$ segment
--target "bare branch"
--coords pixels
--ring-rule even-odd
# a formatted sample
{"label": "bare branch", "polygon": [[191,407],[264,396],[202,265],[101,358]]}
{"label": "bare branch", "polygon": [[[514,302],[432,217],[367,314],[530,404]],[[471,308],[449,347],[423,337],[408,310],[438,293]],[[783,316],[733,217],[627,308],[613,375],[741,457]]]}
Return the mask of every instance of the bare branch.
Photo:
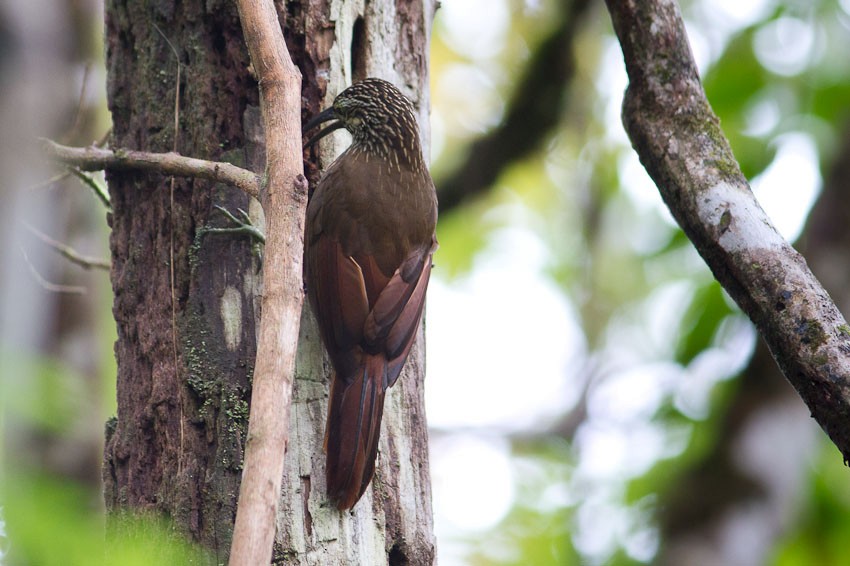
{"label": "bare branch", "polygon": [[183,156],[173,152],[165,153],[150,153],[123,149],[111,150],[94,147],[81,148],[64,146],[45,139],[43,143],[47,154],[61,162],[75,167],[83,171],[93,171],[107,169],[152,171],[167,175],[199,178],[229,184],[255,198],[259,198],[261,183],[259,177],[252,172],[228,163],[207,161]]}
{"label": "bare branch", "polygon": [[107,190],[90,176],[76,168],[69,168],[68,173],[76,177],[86,186],[90,188],[99,201],[109,210],[111,210],[111,204]]}
{"label": "bare branch", "polygon": [[53,176],[46,180],[40,182],[36,184],[30,186],[25,190],[33,191],[48,188],[61,181],[67,179],[71,174],[71,169],[66,169],[66,170]]}
{"label": "bare branch", "polygon": [[110,269],[110,262],[102,259],[82,255],[77,252],[71,247],[51,238],[31,225],[25,222],[24,225],[30,232],[48,246],[73,263],[85,269],[89,269],[94,268],[108,270]]}
{"label": "bare branch", "polygon": [[272,0],[237,0],[238,8],[244,36],[260,88],[260,102],[266,136],[267,188],[261,200],[267,224],[263,276],[262,316],[259,330],[244,464],[229,564],[233,566],[252,566],[270,563],[275,530],[275,520],[282,482],[301,312],[304,297],[302,275],[304,217],[307,200],[307,182],[303,174],[301,139],[301,74],[290,58]]}
{"label": "bare branch", "polygon": [[240,208],[238,212],[241,218],[238,218],[225,208],[218,205],[213,206],[222,213],[232,224],[226,227],[212,227],[208,226],[201,229],[207,234],[243,234],[247,235],[253,240],[265,245],[265,234],[253,224],[250,217],[247,212]]}
{"label": "bare branch", "polygon": [[87,292],[85,287],[77,286],[72,286],[53,283],[45,279],[38,271],[32,263],[23,248],[20,248],[20,252],[31,273],[39,285],[46,290],[51,292],[83,295]]}
{"label": "bare branch", "polygon": [[630,83],[623,103],[623,122],[638,155],[672,213],[722,285],[755,324],[786,377],[798,391],[814,417],[838,447],[847,462],[850,455],[850,328],[825,290],[807,267],[806,262],[778,233],[754,197],[734,157],[702,88],[677,4],[671,0],[605,0],[623,51]]}

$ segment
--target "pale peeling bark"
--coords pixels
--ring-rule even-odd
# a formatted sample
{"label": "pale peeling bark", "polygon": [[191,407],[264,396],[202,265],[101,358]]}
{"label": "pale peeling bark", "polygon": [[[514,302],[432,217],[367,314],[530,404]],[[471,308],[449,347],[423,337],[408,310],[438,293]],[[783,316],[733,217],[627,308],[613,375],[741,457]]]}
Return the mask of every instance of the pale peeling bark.
{"label": "pale peeling bark", "polygon": [[702,89],[677,4],[672,0],[606,1],[623,51],[630,83],[623,104],[623,123],[641,160],[672,213],[722,285],[754,323],[789,381],[797,390],[816,419],[848,461],[850,455],[850,327],[802,258],[778,233],[754,197],[737,164]]}
{"label": "pale peeling bark", "polygon": [[[339,512],[328,502],[325,487],[324,433],[331,368],[320,342],[316,321],[308,307],[303,312],[289,433],[290,444],[286,459],[273,559],[274,563],[322,565],[331,564],[433,564],[435,559],[426,420],[424,412],[424,338],[421,330],[401,377],[387,394],[376,473],[371,486],[351,512]],[[384,0],[365,1],[331,2],[327,14],[315,6],[305,14],[306,52],[311,60],[321,63],[316,75],[304,81],[315,80],[325,91],[322,108],[327,107],[342,89],[359,79],[374,75],[393,82],[416,104],[424,145],[428,148],[428,51],[431,21],[435,7],[431,0],[399,2]],[[347,134],[341,132],[322,141],[321,164],[325,168],[351,141]]]}

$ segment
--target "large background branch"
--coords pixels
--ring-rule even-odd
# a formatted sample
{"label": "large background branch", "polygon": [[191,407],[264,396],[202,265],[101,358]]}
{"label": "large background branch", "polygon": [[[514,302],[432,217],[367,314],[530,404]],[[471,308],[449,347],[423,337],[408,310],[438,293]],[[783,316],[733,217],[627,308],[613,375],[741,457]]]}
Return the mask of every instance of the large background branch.
{"label": "large background branch", "polygon": [[462,164],[442,179],[438,179],[440,213],[444,214],[489,188],[506,168],[530,154],[544,143],[549,133],[556,129],[563,110],[565,93],[575,73],[573,42],[587,8],[591,3],[587,0],[574,0],[562,4],[559,11],[560,19],[555,28],[536,50],[519,80],[508,109],[500,125],[474,142]]}
{"label": "large background branch", "polygon": [[[715,417],[718,429],[710,447],[675,480],[665,485],[657,506],[662,545],[654,563],[664,565],[687,564],[692,556],[700,556],[705,563],[718,564],[763,563],[774,553],[777,542],[788,536],[789,517],[799,512],[801,483],[807,480],[807,470],[812,465],[813,437],[808,416],[796,393],[780,375],[772,358],[763,343],[759,343],[747,368],[738,379],[730,400]],[[846,124],[839,147],[800,240],[809,265],[844,312],[850,310],[850,289],[846,284],[847,267],[850,263],[850,234],[846,229],[850,221],[850,210],[845,204],[850,188],[846,182],[850,171],[850,124]],[[739,447],[753,439],[787,438],[792,442],[770,460],[744,456]],[[762,533],[744,545],[734,543],[737,533],[751,530]]]}
{"label": "large background branch", "polygon": [[230,558],[230,565],[253,566],[270,563],[288,434],[288,426],[303,294],[302,272],[304,213],[307,200],[307,182],[303,175],[301,140],[301,75],[289,55],[272,0],[239,0],[238,7],[243,31],[260,89],[260,103],[266,136],[267,184],[262,200],[266,221],[266,242],[263,276],[263,299],[244,464]]}
{"label": "large background branch", "polygon": [[629,82],[623,105],[623,121],[633,145],[670,210],[724,288],[754,322],[786,377],[800,394],[817,421],[848,460],[850,455],[850,329],[832,300],[808,268],[804,259],[780,236],[752,194],[711,109],[701,85],[677,4],[670,0],[606,0],[624,55]]}

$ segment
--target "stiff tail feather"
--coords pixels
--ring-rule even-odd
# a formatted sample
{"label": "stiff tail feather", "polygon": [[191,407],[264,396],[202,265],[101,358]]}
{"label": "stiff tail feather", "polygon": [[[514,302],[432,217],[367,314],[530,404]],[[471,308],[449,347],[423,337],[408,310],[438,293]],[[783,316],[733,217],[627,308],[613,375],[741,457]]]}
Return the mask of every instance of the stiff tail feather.
{"label": "stiff tail feather", "polygon": [[325,441],[327,494],[340,510],[352,508],[363,494],[372,479],[379,441],[384,399],[384,383],[387,370],[387,362],[382,356],[365,354],[363,359],[364,363],[349,382],[336,375],[332,380]]}

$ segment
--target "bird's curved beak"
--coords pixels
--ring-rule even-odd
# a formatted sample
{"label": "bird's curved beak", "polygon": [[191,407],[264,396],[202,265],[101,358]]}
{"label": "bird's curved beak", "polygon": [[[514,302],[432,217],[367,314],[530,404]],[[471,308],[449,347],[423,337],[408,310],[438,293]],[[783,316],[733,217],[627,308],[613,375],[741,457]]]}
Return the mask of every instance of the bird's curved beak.
{"label": "bird's curved beak", "polygon": [[344,123],[335,116],[334,107],[330,107],[315,116],[303,126],[302,131],[305,134],[320,124],[332,120],[337,120],[320,131],[306,142],[303,147],[307,148],[311,146],[319,140],[333,131],[344,127]]}

